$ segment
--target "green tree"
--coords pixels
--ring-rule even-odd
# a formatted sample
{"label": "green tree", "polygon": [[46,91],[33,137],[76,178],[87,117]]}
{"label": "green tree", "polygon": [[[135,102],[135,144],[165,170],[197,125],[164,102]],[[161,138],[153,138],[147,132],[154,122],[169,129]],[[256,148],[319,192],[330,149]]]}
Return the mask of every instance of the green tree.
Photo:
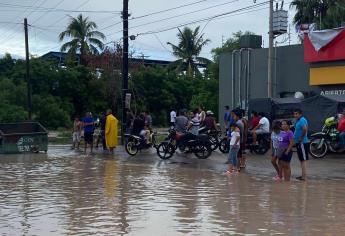
{"label": "green tree", "polygon": [[64,43],[61,48],[61,51],[67,51],[71,54],[75,54],[79,52],[81,56],[81,63],[85,66],[85,56],[89,54],[98,54],[100,50],[103,50],[104,46],[102,40],[106,39],[104,34],[96,30],[97,26],[95,22],[90,21],[88,17],[83,17],[81,13],[77,18],[71,17],[70,23],[68,25],[66,30],[60,33],[59,40],[62,41],[67,37],[71,38],[71,41]]}
{"label": "green tree", "polygon": [[8,74],[13,68],[15,64],[13,59],[12,58],[10,54],[6,53],[4,57],[0,59],[0,76],[4,76],[8,75]]}
{"label": "green tree", "polygon": [[61,127],[71,127],[71,119],[70,115],[66,109],[66,105],[65,107],[60,106],[62,105],[60,98],[49,95],[42,96],[34,95],[33,98],[33,107],[35,114],[35,119],[41,123],[46,127],[54,129]]}
{"label": "green tree", "polygon": [[173,50],[173,54],[179,59],[172,64],[171,66],[176,68],[178,72],[179,71],[186,71],[189,77],[194,77],[197,75],[201,75],[197,65],[199,63],[209,64],[212,62],[206,58],[200,57],[199,56],[204,46],[208,44],[211,41],[208,39],[204,39],[204,35],[200,31],[200,27],[198,27],[194,30],[186,26],[182,31],[178,29],[179,33],[177,34],[178,42],[177,46],[169,42],[167,43],[171,46]]}
{"label": "green tree", "polygon": [[293,0],[290,6],[291,8],[295,8],[296,12],[293,22],[298,25],[302,24],[311,23],[315,23],[320,29],[331,28],[339,27],[345,20],[345,1],[341,0]]}
{"label": "green tree", "polygon": [[6,122],[23,121],[27,119],[28,115],[24,108],[26,105],[26,97],[22,95],[26,93],[26,84],[24,83],[16,84],[8,78],[0,78],[0,122]]}

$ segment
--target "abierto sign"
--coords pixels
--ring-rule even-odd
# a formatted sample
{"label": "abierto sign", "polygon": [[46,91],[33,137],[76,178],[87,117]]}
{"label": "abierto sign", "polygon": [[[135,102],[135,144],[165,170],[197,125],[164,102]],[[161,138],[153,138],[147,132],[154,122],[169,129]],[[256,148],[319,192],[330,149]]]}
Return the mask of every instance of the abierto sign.
{"label": "abierto sign", "polygon": [[320,95],[345,95],[345,89],[341,90],[329,90],[321,91]]}

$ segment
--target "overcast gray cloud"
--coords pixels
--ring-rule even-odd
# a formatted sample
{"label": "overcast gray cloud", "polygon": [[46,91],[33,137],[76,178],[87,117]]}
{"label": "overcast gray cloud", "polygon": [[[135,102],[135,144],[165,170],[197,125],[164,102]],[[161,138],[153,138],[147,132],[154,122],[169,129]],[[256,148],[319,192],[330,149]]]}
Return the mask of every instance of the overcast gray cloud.
{"label": "overcast gray cloud", "polygon": [[[30,27],[30,50],[32,54],[41,55],[49,51],[58,51],[61,45],[58,39],[58,35],[64,28],[68,22],[70,16],[76,16],[80,13],[74,11],[114,11],[105,13],[97,12],[84,12],[83,15],[89,16],[91,20],[96,22],[101,30],[107,37],[107,42],[121,40],[122,25],[117,23],[121,21],[119,13],[122,9],[122,0],[1,0],[0,5],[0,54],[7,52],[17,55],[24,55],[24,37],[22,23],[25,16],[33,27]],[[254,5],[253,0],[206,0],[199,3],[158,14],[136,19],[130,20],[130,34],[139,35],[136,40],[130,42],[131,48],[139,55],[149,56],[153,59],[173,59],[166,41],[176,42],[177,29],[151,34],[141,34],[150,31],[158,31],[197,20],[206,18],[223,13]],[[267,46],[268,16],[268,4],[247,12],[239,12],[211,20],[189,25],[193,27],[200,25],[207,38],[211,39],[211,43],[202,51],[202,56],[211,57],[210,50],[215,47],[220,46],[222,42],[222,38],[226,39],[239,30],[250,31],[264,36],[264,45]],[[146,14],[187,4],[197,2],[197,0],[129,0],[131,17],[138,17]],[[296,43],[297,39],[292,26],[291,42]],[[285,1],[285,9],[289,9],[289,1]],[[267,1],[256,0],[257,4]],[[290,11],[290,19],[294,13]],[[283,40],[284,36],[277,40]]]}

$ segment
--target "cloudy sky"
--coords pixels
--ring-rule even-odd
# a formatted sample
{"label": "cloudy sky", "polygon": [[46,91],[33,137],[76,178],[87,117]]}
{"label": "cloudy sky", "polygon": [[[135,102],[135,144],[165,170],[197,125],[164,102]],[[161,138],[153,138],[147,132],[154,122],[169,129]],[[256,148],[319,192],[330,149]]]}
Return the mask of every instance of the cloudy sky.
{"label": "cloudy sky", "polygon": [[[201,56],[211,57],[210,52],[212,48],[220,46],[223,41],[239,30],[246,31],[251,31],[264,37],[264,47],[268,46],[268,5],[267,0],[257,0],[255,4],[253,0],[129,0],[130,16],[137,19],[130,20],[130,34],[138,35],[135,41],[130,42],[131,50],[135,52],[137,56],[144,55],[152,59],[174,59],[166,42],[176,43],[177,26],[197,21],[197,23],[188,25],[194,27],[201,25],[204,35],[212,41],[204,50]],[[122,8],[122,0],[1,0],[0,5],[0,55],[8,52],[14,55],[24,56],[24,45],[23,20],[26,16],[30,25],[29,32],[30,50],[31,54],[40,55],[50,51],[58,51],[61,45],[58,39],[58,35],[66,27],[70,16],[76,16],[81,13],[97,23],[99,28],[107,37],[106,42],[120,41],[122,27],[120,15]],[[298,42],[291,21],[294,12],[288,9],[291,1],[285,1],[284,7],[289,13],[291,28],[290,44]],[[281,36],[276,40],[288,44],[288,36]],[[227,14],[217,18],[212,18],[223,13]]]}

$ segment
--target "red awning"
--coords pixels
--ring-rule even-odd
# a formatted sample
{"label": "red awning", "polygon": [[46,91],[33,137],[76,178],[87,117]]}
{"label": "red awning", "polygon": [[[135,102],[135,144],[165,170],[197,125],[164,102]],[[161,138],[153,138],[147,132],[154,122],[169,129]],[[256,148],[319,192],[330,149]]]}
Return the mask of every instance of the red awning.
{"label": "red awning", "polygon": [[306,63],[319,62],[335,61],[340,60],[345,60],[345,29],[341,29],[339,34],[332,39],[329,43],[319,49],[318,47],[314,47],[313,43],[312,43],[308,34],[305,34],[304,41],[304,60]]}

